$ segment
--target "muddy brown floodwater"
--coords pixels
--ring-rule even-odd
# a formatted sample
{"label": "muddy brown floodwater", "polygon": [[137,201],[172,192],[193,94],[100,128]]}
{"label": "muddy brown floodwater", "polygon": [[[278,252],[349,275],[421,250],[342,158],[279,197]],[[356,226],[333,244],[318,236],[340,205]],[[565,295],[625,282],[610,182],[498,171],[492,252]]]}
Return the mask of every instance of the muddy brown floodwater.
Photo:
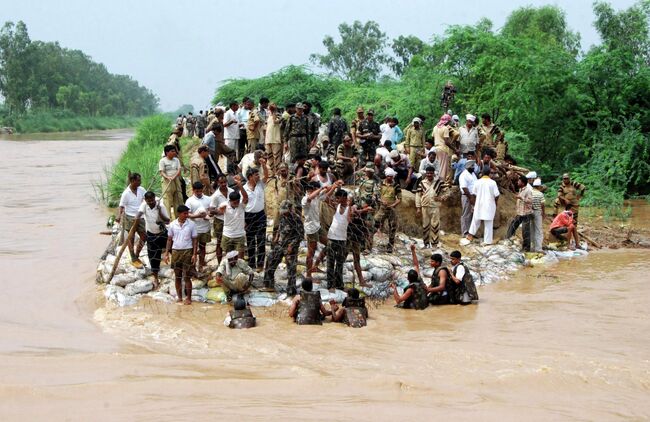
{"label": "muddy brown floodwater", "polygon": [[372,310],[367,328],[356,330],[330,323],[317,327],[296,327],[286,317],[286,307],[256,310],[259,327],[245,331],[229,330],[222,325],[226,307],[197,304],[187,307],[145,301],[128,309],[105,304],[94,281],[94,269],[108,239],[97,234],[103,228],[107,212],[94,201],[91,181],[100,178],[103,167],[117,158],[131,133],[126,130],[83,134],[25,137],[19,141],[1,139],[2,181],[0,256],[1,289],[0,294],[0,418],[4,420],[213,419],[217,416],[251,419],[311,418],[376,420],[452,418],[463,420],[640,420],[650,418],[650,323],[648,317],[650,258],[649,250],[598,251],[583,259],[522,271],[511,279],[480,288],[481,302],[475,306],[430,308],[424,311],[402,311],[388,302]]}

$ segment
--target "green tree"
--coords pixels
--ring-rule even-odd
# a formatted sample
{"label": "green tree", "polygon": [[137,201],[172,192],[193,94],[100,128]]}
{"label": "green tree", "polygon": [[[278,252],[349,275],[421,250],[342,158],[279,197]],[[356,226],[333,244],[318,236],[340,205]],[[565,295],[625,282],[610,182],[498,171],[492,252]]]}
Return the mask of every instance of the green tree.
{"label": "green tree", "polygon": [[423,53],[426,45],[422,40],[414,36],[401,36],[401,35],[395,39],[394,39],[391,46],[396,58],[391,65],[393,72],[398,76],[402,75],[409,64],[412,57]]}
{"label": "green tree", "polygon": [[0,31],[0,93],[4,97],[10,112],[24,112],[30,98],[30,90],[32,86],[30,82],[31,71],[34,60],[33,50],[31,44],[26,25],[21,20],[16,24],[10,22],[6,22]]}
{"label": "green tree", "polygon": [[327,54],[314,54],[310,56],[311,61],[328,70],[331,75],[335,75],[347,80],[358,82],[375,81],[380,75],[384,66],[392,64],[385,54],[385,49],[387,45],[387,37],[376,22],[370,21],[363,23],[355,20],[352,25],[345,23],[340,24],[338,28],[341,41],[337,43],[334,38],[328,35],[323,40],[323,44],[327,50]]}

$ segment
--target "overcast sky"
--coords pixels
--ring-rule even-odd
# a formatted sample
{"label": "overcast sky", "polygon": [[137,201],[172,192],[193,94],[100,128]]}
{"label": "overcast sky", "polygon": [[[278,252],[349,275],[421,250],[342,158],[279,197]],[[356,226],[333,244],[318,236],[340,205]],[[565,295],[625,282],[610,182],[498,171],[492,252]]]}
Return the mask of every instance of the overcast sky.
{"label": "overcast sky", "polygon": [[[159,95],[162,110],[173,110],[185,103],[193,104],[197,110],[208,105],[219,82],[229,78],[261,76],[287,65],[308,63],[310,53],[323,52],[322,39],[326,34],[338,35],[337,26],[342,22],[375,20],[390,38],[401,35],[415,35],[425,40],[436,34],[442,34],[447,26],[455,24],[472,24],[484,16],[492,20],[495,29],[500,28],[511,11],[520,6],[556,4],[565,10],[570,27],[581,34],[582,49],[600,42],[593,25],[592,0],[573,0],[554,2],[533,0],[451,1],[444,2],[420,0],[404,1],[379,0],[357,1],[350,0],[302,1],[274,0],[262,2],[254,0],[240,1],[195,0],[190,2],[165,0],[109,0],[101,1],[79,0],[0,0],[1,20],[25,21],[32,40],[57,41],[64,47],[82,50],[96,61],[104,63],[111,72],[129,75]],[[628,8],[634,0],[611,0],[616,9]]]}

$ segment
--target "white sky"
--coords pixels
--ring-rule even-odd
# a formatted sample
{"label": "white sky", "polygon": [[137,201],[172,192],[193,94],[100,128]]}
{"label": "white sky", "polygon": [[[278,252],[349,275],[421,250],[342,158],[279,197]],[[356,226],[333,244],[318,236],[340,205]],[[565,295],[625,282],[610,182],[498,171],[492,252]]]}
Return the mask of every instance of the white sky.
{"label": "white sky", "polygon": [[[193,104],[197,110],[207,106],[218,84],[227,78],[261,76],[287,65],[308,63],[310,53],[323,52],[322,39],[327,34],[337,36],[340,22],[375,20],[391,39],[400,35],[415,35],[425,40],[436,34],[442,34],[448,25],[474,23],[484,16],[492,20],[496,29],[500,28],[511,11],[521,6],[554,4],[565,10],[570,27],[581,35],[583,49],[600,42],[593,25],[592,0],[578,0],[554,2],[533,0],[466,0],[445,2],[420,0],[401,1],[379,0],[357,1],[348,0],[304,1],[275,0],[264,2],[253,0],[242,1],[196,0],[190,2],[163,0],[110,0],[100,1],[78,0],[0,0],[0,24],[7,20],[23,20],[27,25],[32,40],[57,41],[64,47],[82,50],[96,61],[104,63],[111,72],[130,75],[158,95],[163,110],[173,110],[182,104]],[[611,0],[611,4],[618,10],[634,5],[634,0]]]}

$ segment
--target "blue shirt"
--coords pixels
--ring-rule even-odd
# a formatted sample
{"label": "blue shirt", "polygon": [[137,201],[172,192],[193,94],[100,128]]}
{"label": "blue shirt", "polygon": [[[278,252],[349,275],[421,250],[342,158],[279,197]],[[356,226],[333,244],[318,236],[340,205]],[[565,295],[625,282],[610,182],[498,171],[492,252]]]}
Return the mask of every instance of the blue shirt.
{"label": "blue shirt", "polygon": [[404,136],[403,131],[398,127],[400,126],[395,126],[394,128],[394,132],[391,141],[393,150],[394,149],[396,149],[398,143],[399,143],[403,140]]}

